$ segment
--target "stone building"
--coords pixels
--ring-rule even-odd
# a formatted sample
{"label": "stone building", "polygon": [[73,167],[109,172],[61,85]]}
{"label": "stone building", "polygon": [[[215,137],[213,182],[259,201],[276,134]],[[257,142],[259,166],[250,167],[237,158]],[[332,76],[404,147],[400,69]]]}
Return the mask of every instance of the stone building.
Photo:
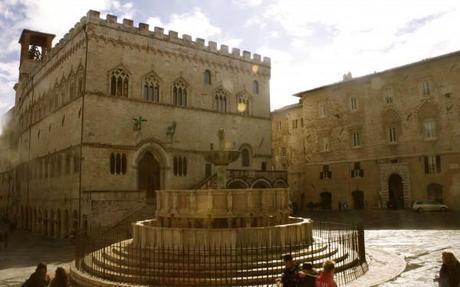
{"label": "stone building", "polygon": [[[230,166],[229,187],[267,187],[286,184],[286,177],[281,173],[273,173],[268,170],[271,165],[271,128],[269,95],[270,59],[235,48],[229,51],[228,46],[197,39],[171,31],[166,35],[161,27],[150,31],[148,24],[140,23],[136,28],[131,20],[125,19],[119,24],[116,16],[109,15],[103,20],[98,11],[89,11],[55,46],[51,46],[54,35],[27,30],[23,31],[19,41],[21,45],[20,75],[16,90],[16,99],[12,118],[10,154],[16,155],[1,172],[11,176],[8,186],[1,185],[2,194],[6,194],[7,202],[2,211],[21,227],[53,236],[65,237],[78,229],[89,231],[113,225],[149,203],[155,204],[155,190],[168,189],[199,188],[209,183],[214,175],[213,166],[204,159],[203,152],[213,149],[217,142],[216,131],[223,127],[230,140],[226,142],[226,148],[241,151],[240,159]],[[153,216],[153,207],[145,209],[149,216]]]}
{"label": "stone building", "polygon": [[300,104],[273,112],[273,137],[274,165],[288,165],[289,175],[300,174],[301,185],[291,186],[295,201],[302,207],[339,208],[345,206],[349,208],[400,208],[409,207],[413,201],[430,199],[444,202],[451,208],[460,209],[460,96],[460,51],[357,78],[344,77],[344,81],[301,92],[294,96],[300,97]]}

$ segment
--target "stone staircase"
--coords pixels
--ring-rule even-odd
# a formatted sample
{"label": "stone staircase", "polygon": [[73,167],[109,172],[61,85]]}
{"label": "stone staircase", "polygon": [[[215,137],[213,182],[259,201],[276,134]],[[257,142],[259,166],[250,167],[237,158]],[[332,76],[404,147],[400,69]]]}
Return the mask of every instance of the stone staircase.
{"label": "stone staircase", "polygon": [[211,251],[202,249],[193,250],[183,249],[178,250],[168,249],[141,249],[132,245],[132,239],[119,242],[93,252],[86,256],[82,263],[80,271],[102,279],[114,282],[122,282],[135,285],[158,286],[166,287],[173,286],[272,286],[281,275],[284,265],[280,255],[287,253],[291,253],[297,263],[311,262],[316,268],[320,268],[324,260],[331,259],[336,262],[336,273],[349,268],[360,264],[350,256],[350,250],[336,243],[330,244],[318,240],[307,248],[296,248],[292,247],[291,252],[275,248],[266,249],[262,248],[227,250],[223,248],[216,248]]}
{"label": "stone staircase", "polygon": [[[134,211],[130,214],[126,216],[121,220],[113,225],[109,227],[99,231],[98,233],[103,234],[105,238],[110,238],[110,234],[117,235],[118,240],[130,238],[132,237],[132,228],[131,223],[155,217],[155,206],[148,203],[141,208]],[[124,238],[120,237],[121,234]]]}

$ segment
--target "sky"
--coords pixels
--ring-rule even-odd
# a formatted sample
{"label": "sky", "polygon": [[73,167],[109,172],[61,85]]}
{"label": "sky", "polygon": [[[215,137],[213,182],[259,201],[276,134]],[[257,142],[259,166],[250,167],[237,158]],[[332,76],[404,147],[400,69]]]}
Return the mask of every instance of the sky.
{"label": "sky", "polygon": [[271,110],[299,101],[293,94],[301,91],[341,81],[343,74],[350,72],[357,77],[413,62],[459,50],[460,0],[169,0],[0,0],[0,84],[0,127],[2,123],[1,115],[14,105],[14,86],[18,78],[19,48],[18,39],[23,28],[56,34],[53,46],[90,9],[101,11],[103,17],[108,13],[118,16],[119,22],[123,18],[133,19],[135,23],[144,22],[154,26],[164,27],[166,32],[170,30],[227,45],[270,57],[272,65],[270,86]]}

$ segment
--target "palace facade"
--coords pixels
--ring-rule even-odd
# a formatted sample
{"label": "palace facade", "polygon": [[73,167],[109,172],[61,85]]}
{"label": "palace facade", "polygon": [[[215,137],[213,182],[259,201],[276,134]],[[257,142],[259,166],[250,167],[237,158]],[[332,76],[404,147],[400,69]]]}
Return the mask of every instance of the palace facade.
{"label": "palace facade", "polygon": [[210,184],[215,176],[212,165],[205,160],[203,153],[218,146],[217,130],[224,127],[226,136],[226,148],[241,151],[240,159],[230,165],[228,187],[256,187],[287,186],[285,173],[271,173],[271,128],[269,95],[270,59],[259,55],[222,45],[185,35],[179,36],[174,30],[165,35],[163,28],[155,27],[152,32],[147,24],[141,23],[136,28],[131,19],[124,19],[120,24],[115,16],[109,15],[103,20],[98,11],[90,11],[52,48],[53,35],[29,30],[23,31],[19,41],[21,45],[20,74],[17,85],[15,105],[10,112],[8,125],[2,136],[2,148],[0,187],[0,210],[21,228],[59,237],[65,237],[78,230],[93,231],[113,225],[127,216],[151,203],[145,211],[150,216],[154,217],[155,189],[196,189]]}
{"label": "palace facade", "polygon": [[288,167],[292,198],[301,208],[316,207],[328,209],[347,208],[408,208],[415,200],[437,200],[454,209],[460,209],[460,51],[357,78],[345,77],[343,81],[298,93],[299,103],[273,112],[273,121],[272,125],[275,168]]}

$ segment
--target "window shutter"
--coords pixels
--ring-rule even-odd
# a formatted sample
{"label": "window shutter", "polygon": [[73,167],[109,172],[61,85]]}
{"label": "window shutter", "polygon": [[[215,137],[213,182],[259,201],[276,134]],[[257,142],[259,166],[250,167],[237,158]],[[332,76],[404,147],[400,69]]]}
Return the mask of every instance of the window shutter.
{"label": "window shutter", "polygon": [[360,169],[359,173],[361,178],[362,177],[364,176],[364,170],[362,169]]}
{"label": "window shutter", "polygon": [[428,159],[429,158],[425,156],[424,159],[425,170],[425,174],[428,174],[429,172]]}
{"label": "window shutter", "polygon": [[437,155],[436,158],[436,168],[438,173],[441,172],[441,164],[440,155]]}

